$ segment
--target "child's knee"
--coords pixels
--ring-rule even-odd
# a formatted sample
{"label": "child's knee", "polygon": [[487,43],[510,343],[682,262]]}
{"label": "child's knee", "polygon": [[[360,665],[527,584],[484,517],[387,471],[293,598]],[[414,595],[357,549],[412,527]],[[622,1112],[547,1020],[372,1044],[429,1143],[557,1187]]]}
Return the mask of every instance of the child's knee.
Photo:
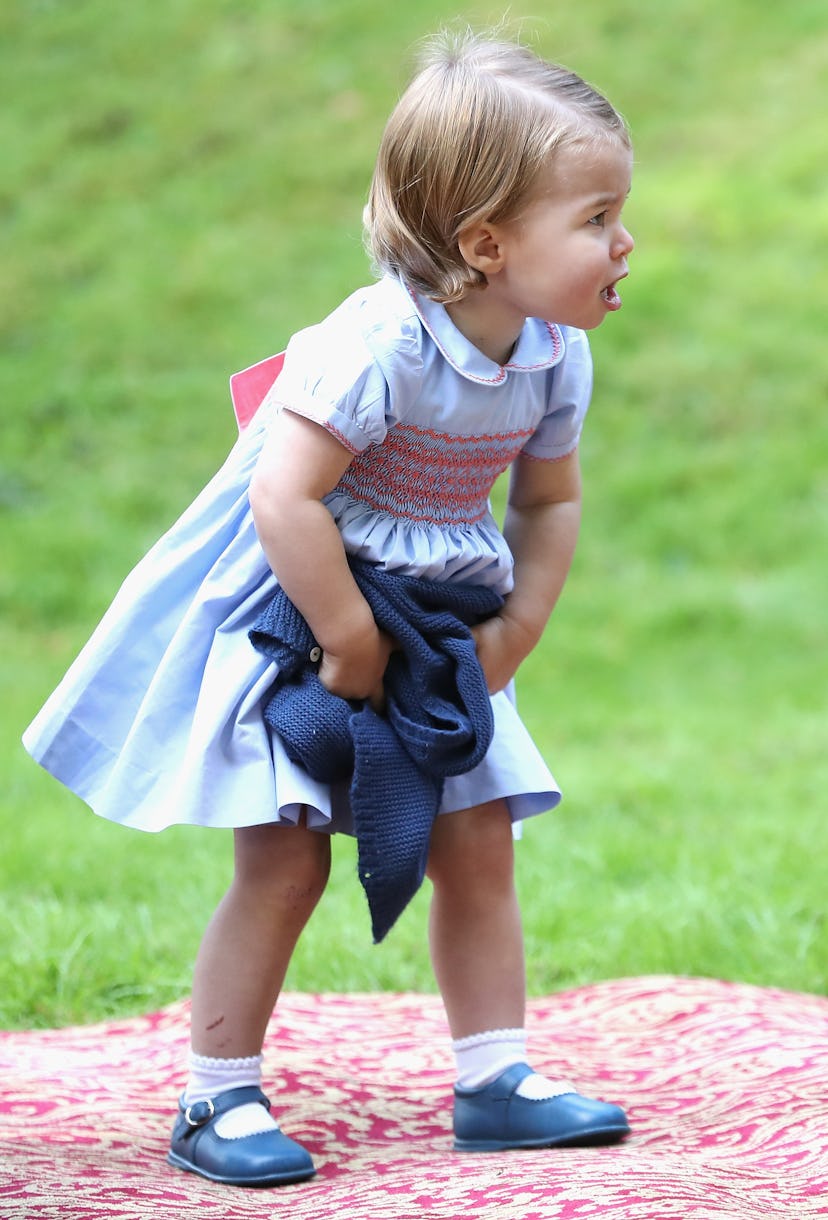
{"label": "child's knee", "polygon": [[273,825],[236,832],[235,881],[246,886],[257,886],[272,893],[289,891],[294,901],[314,906],[325,889],[330,871],[330,836],[301,827],[279,826]]}
{"label": "child's knee", "polygon": [[454,814],[443,814],[435,824],[428,864],[428,876],[436,887],[457,885],[474,888],[510,884],[513,876],[513,847],[511,821],[505,802],[494,802],[488,805]]}

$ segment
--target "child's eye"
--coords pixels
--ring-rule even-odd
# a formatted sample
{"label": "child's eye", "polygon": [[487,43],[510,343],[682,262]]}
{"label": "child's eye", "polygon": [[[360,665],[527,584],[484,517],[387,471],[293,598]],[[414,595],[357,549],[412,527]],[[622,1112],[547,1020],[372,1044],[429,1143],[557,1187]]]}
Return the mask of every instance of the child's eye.
{"label": "child's eye", "polygon": [[605,225],[606,217],[607,215],[606,211],[602,211],[589,219],[588,224],[603,228]]}

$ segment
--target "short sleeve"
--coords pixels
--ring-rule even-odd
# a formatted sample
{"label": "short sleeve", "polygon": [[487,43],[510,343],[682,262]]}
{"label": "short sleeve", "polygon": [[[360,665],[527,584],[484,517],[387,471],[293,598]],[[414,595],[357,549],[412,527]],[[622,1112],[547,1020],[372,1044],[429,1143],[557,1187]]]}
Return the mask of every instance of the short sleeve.
{"label": "short sleeve", "polygon": [[411,329],[403,320],[384,314],[380,325],[377,321],[377,303],[371,298],[379,284],[349,298],[324,321],[293,336],[287,346],[283,368],[267,399],[279,408],[291,410],[322,425],[355,455],[384,440],[388,430],[405,410],[405,403],[420,381],[411,375],[413,362],[417,367],[419,354],[413,350]]}
{"label": "short sleeve", "polygon": [[553,461],[567,456],[577,448],[592,392],[593,377],[591,353],[585,332],[570,327],[561,327],[565,345],[565,355],[549,374],[551,384],[547,407],[541,422],[522,450],[525,455],[540,460]]}

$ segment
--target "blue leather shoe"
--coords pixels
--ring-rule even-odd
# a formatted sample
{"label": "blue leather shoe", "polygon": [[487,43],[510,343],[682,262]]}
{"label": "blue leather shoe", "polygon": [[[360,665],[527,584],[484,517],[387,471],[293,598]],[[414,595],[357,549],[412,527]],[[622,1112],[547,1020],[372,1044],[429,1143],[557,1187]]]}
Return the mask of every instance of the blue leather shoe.
{"label": "blue leather shoe", "polygon": [[478,1090],[467,1090],[456,1087],[454,1091],[454,1119],[455,1149],[461,1151],[495,1151],[507,1149],[602,1144],[616,1142],[629,1133],[629,1126],[623,1110],[615,1105],[589,1099],[575,1093],[566,1093],[550,1099],[536,1100],[521,1097],[516,1092],[518,1084],[534,1070],[524,1063],[511,1066],[494,1081]]}
{"label": "blue leather shoe", "polygon": [[214,1128],[215,1120],[222,1114],[242,1105],[257,1101],[270,1111],[270,1102],[257,1086],[239,1087],[220,1094],[215,1099],[197,1102],[187,1107],[179,1101],[179,1115],[174,1126],[168,1160],[170,1164],[187,1171],[195,1172],[213,1181],[237,1186],[264,1187],[300,1181],[314,1175],[315,1168],[308,1152],[277,1129],[248,1136],[230,1139],[219,1136]]}

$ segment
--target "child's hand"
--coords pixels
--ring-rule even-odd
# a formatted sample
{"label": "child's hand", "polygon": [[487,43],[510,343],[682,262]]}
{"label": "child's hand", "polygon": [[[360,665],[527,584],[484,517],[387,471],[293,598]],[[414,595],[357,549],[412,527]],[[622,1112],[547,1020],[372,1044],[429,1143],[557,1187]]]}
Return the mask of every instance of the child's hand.
{"label": "child's hand", "polygon": [[511,620],[501,615],[496,615],[471,629],[477,650],[477,655],[485,677],[489,693],[493,694],[505,688],[514,676],[520,664],[528,653],[526,635]]}
{"label": "child's hand", "polygon": [[384,707],[383,678],[394,643],[390,636],[376,628],[371,632],[367,632],[349,642],[347,650],[332,651],[324,649],[319,671],[319,678],[325,688],[332,693],[348,700],[369,700],[375,709],[381,713]]}

